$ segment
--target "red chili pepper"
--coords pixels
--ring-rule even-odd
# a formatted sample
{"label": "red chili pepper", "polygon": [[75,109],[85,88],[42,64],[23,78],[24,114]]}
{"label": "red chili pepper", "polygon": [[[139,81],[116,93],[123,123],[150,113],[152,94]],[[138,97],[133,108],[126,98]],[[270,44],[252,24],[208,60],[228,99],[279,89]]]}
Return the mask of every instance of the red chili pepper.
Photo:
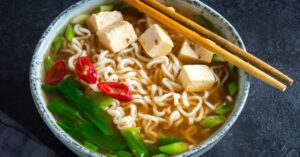
{"label": "red chili pepper", "polygon": [[97,84],[97,85],[100,91],[101,91],[107,95],[118,100],[122,102],[128,102],[132,100],[132,95],[129,89],[125,84],[114,82],[101,82]]}
{"label": "red chili pepper", "polygon": [[54,66],[53,64],[53,66],[48,73],[46,77],[45,83],[46,82],[48,84],[53,85],[57,85],[67,74],[68,73],[67,70],[65,63],[63,60],[58,61]]}
{"label": "red chili pepper", "polygon": [[76,69],[76,73],[80,79],[81,79],[86,82],[90,84],[95,84],[97,81],[97,73],[96,69],[91,62],[87,57],[81,57],[79,58],[78,59],[75,67]]}

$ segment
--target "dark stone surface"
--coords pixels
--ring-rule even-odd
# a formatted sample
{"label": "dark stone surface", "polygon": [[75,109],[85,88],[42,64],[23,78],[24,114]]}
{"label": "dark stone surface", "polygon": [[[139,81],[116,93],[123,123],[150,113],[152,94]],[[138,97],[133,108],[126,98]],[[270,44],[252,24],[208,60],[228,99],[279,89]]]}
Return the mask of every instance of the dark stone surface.
{"label": "dark stone surface", "polygon": [[[238,0],[202,0],[222,14],[231,22],[240,33],[249,51],[293,77],[295,81],[294,85],[288,89],[284,94],[270,87],[255,79],[251,79],[251,91],[245,108],[236,123],[227,135],[214,148],[204,155],[208,157],[225,156],[277,156],[298,157],[300,152],[300,85],[299,81],[300,75],[300,35],[300,2],[297,0]],[[0,0],[0,48],[1,53],[0,62],[0,88],[1,102],[0,109],[13,118],[31,132],[44,143],[55,151],[61,156],[73,156],[73,154],[62,144],[57,140],[43,122],[38,114],[31,97],[28,78],[29,68],[31,57],[36,44],[43,32],[50,23],[59,13],[72,4],[77,0]]]}

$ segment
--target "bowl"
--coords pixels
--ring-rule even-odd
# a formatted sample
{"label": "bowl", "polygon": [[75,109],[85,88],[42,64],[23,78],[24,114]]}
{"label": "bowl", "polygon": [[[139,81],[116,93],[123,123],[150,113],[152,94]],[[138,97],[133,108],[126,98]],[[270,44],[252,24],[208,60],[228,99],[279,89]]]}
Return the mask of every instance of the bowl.
{"label": "bowl", "polygon": [[[31,91],[36,107],[45,123],[57,138],[76,154],[83,157],[92,156],[105,156],[101,154],[93,152],[85,148],[71,137],[58,126],[55,119],[47,108],[41,85],[43,70],[43,58],[51,46],[51,44],[56,35],[65,27],[72,17],[82,13],[87,12],[99,5],[105,3],[112,3],[119,2],[119,0],[82,0],[62,12],[50,25],[43,34],[37,45],[32,58],[30,70],[30,83]],[[213,23],[220,32],[230,41],[245,49],[243,42],[237,31],[234,28],[224,17],[210,7],[198,0],[159,0],[163,3],[167,5],[186,12],[190,14],[201,14]],[[249,80],[249,75],[239,69],[239,91],[234,109],[229,116],[226,122],[213,134],[193,149],[179,155],[177,156],[197,156],[201,155],[213,147],[228,131],[233,125],[240,114],[245,104],[248,94],[250,85]]]}

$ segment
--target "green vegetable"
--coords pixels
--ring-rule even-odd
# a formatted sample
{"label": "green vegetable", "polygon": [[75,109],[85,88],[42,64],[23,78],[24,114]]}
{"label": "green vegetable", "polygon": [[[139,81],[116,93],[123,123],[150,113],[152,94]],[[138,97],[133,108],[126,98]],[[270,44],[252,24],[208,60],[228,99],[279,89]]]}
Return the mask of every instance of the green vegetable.
{"label": "green vegetable", "polygon": [[198,14],[200,15],[195,15],[194,18],[197,23],[209,30],[219,35],[220,35],[220,32],[216,30],[213,24],[202,15]]}
{"label": "green vegetable", "polygon": [[42,84],[41,87],[45,92],[49,92],[53,93],[54,92],[58,92],[58,88],[55,86],[46,84]]}
{"label": "green vegetable", "polygon": [[216,55],[213,55],[212,61],[215,62],[222,62],[222,63],[226,62],[224,58],[220,56]]}
{"label": "green vegetable", "polygon": [[237,83],[233,82],[230,82],[228,85],[228,91],[231,96],[235,95],[236,94],[238,90],[238,86]]}
{"label": "green vegetable", "polygon": [[201,25],[210,30],[213,30],[214,29],[214,25],[202,15],[195,15],[195,18],[196,22],[197,22]]}
{"label": "green vegetable", "polygon": [[61,48],[62,44],[62,37],[60,35],[56,36],[56,37],[53,41],[53,50],[56,52]]}
{"label": "green vegetable", "polygon": [[72,41],[72,40],[75,35],[74,29],[73,29],[72,25],[69,24],[66,29],[65,34],[65,38],[66,36],[67,41],[70,41],[68,42]]}
{"label": "green vegetable", "polygon": [[125,144],[117,134],[105,135],[96,128],[93,124],[86,120],[82,118],[79,112],[75,109],[69,105],[66,104],[59,100],[54,100],[49,103],[48,108],[51,112],[59,116],[62,120],[58,120],[58,125],[74,138],[79,141],[82,141],[87,142],[96,146],[100,149],[105,152],[117,151],[126,148]]}
{"label": "green vegetable", "polygon": [[48,108],[51,112],[60,116],[63,120],[59,121],[59,125],[67,132],[73,137],[85,137],[81,139],[83,139],[88,141],[89,142],[98,146],[102,149],[109,151],[116,151],[125,148],[125,144],[120,140],[118,136],[114,134],[112,135],[105,135],[98,130],[95,126],[86,120],[83,119],[80,115],[80,113],[73,108],[69,106],[58,100],[54,100],[49,103]]}
{"label": "green vegetable", "polygon": [[55,114],[63,116],[64,118],[69,120],[72,121],[77,121],[82,119],[82,118],[79,112],[73,108],[61,101],[57,99],[56,99],[52,101],[47,105],[48,110]]}
{"label": "green vegetable", "polygon": [[118,157],[131,157],[135,156],[131,153],[126,151],[120,150],[122,151],[117,152],[115,155]]}
{"label": "green vegetable", "polygon": [[50,56],[46,56],[44,59],[44,63],[43,61],[45,71],[48,72],[52,67],[55,63],[54,62]]}
{"label": "green vegetable", "polygon": [[57,123],[60,127],[72,137],[76,140],[79,141],[83,141],[85,139],[81,133],[81,132],[78,128],[76,123],[65,119],[63,120],[58,120]]}
{"label": "green vegetable", "polygon": [[187,150],[188,150],[189,145],[187,143],[181,142],[177,142],[172,144],[162,146],[160,147],[159,148],[160,151],[169,155],[174,155],[182,153],[186,151]]}
{"label": "green vegetable", "polygon": [[164,145],[178,142],[182,141],[182,139],[177,137],[170,137],[162,136],[164,137],[159,137],[158,141],[159,141],[160,144]]}
{"label": "green vegetable", "polygon": [[125,139],[127,143],[127,144],[131,150],[135,155],[137,157],[147,157],[149,156],[149,152],[145,146],[140,134],[140,132],[135,128],[127,128],[122,131],[122,134]]}
{"label": "green vegetable", "polygon": [[[74,129],[76,127],[75,123],[68,120],[58,120],[57,123],[61,128],[67,132],[68,132],[68,133],[73,131],[73,127]],[[80,136],[75,136],[78,137]]]}
{"label": "green vegetable", "polygon": [[85,141],[83,145],[84,145],[84,147],[90,150],[95,152],[98,151],[99,148],[95,145],[91,143]]}
{"label": "green vegetable", "polygon": [[[112,135],[105,135],[98,130],[93,124],[86,120],[68,121],[70,120],[60,120],[57,124],[71,136],[77,140],[79,141],[83,141],[85,145],[86,144],[89,143],[95,146],[101,151],[105,153],[110,153],[114,151],[118,151],[123,149],[127,147],[126,146],[123,142],[118,136]],[[91,149],[90,145],[86,148]]]}
{"label": "green vegetable", "polygon": [[86,140],[90,141],[100,147],[101,150],[105,150],[108,152],[117,151],[126,148],[126,146],[125,144],[118,135],[112,134],[114,135],[105,135],[98,130],[93,124],[88,121],[82,121],[80,125],[79,124],[79,129],[80,129],[82,134],[85,139]]}
{"label": "green vegetable", "polygon": [[203,119],[200,123],[200,125],[207,128],[211,128],[219,125],[223,123],[226,119],[224,116],[220,115],[213,115],[209,116]]}
{"label": "green vegetable", "polygon": [[97,13],[101,12],[112,11],[112,10],[114,6],[113,4],[103,4],[105,5],[101,5],[95,9],[96,14]]}
{"label": "green vegetable", "polygon": [[112,126],[112,119],[110,115],[98,105],[93,101],[91,100],[82,93],[76,84],[76,83],[71,77],[65,78],[67,79],[62,80],[58,87],[60,92],[62,93],[64,97],[72,103],[77,109],[79,111],[100,130],[106,135],[110,135],[114,134],[114,132]]}
{"label": "green vegetable", "polygon": [[161,152],[159,150],[159,145],[158,144],[160,143],[156,143],[156,144],[147,145],[147,148],[149,152],[149,154],[160,154]]}
{"label": "green vegetable", "polygon": [[233,73],[237,71],[237,70],[236,66],[232,65],[234,64],[228,63],[227,65],[230,72]]}
{"label": "green vegetable", "polygon": [[218,105],[215,110],[214,112],[217,114],[223,115],[227,113],[232,109],[232,105],[227,103],[219,105]]}
{"label": "green vegetable", "polygon": [[115,10],[119,10],[126,9],[132,7],[131,5],[125,2],[122,2],[118,4],[114,7]]}
{"label": "green vegetable", "polygon": [[91,92],[86,96],[90,99],[97,103],[100,107],[104,109],[105,108],[110,105],[114,102],[114,99],[100,92]]}
{"label": "green vegetable", "polygon": [[167,157],[167,155],[163,154],[159,154],[152,156],[153,157]]}
{"label": "green vegetable", "polygon": [[78,15],[73,18],[72,19],[70,23],[73,24],[80,24],[84,22],[89,16],[88,14],[80,14],[82,15]]}

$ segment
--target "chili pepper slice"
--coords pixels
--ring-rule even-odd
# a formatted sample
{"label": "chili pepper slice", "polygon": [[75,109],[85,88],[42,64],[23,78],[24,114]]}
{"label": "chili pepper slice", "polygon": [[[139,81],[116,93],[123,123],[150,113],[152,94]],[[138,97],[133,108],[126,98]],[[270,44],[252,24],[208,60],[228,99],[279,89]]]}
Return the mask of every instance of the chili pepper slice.
{"label": "chili pepper slice", "polygon": [[46,77],[45,83],[46,82],[48,84],[53,85],[57,85],[67,74],[68,73],[67,70],[65,63],[63,60],[58,61],[52,68],[51,68]]}
{"label": "chili pepper slice", "polygon": [[91,61],[86,57],[82,57],[78,58],[75,68],[76,69],[76,73],[80,79],[81,79],[86,82],[90,84],[95,84],[97,81],[97,73],[96,69],[93,65]]}
{"label": "chili pepper slice", "polygon": [[97,84],[99,90],[108,95],[122,102],[128,102],[132,100],[132,96],[131,92],[128,87],[124,84],[115,82],[101,82]]}

